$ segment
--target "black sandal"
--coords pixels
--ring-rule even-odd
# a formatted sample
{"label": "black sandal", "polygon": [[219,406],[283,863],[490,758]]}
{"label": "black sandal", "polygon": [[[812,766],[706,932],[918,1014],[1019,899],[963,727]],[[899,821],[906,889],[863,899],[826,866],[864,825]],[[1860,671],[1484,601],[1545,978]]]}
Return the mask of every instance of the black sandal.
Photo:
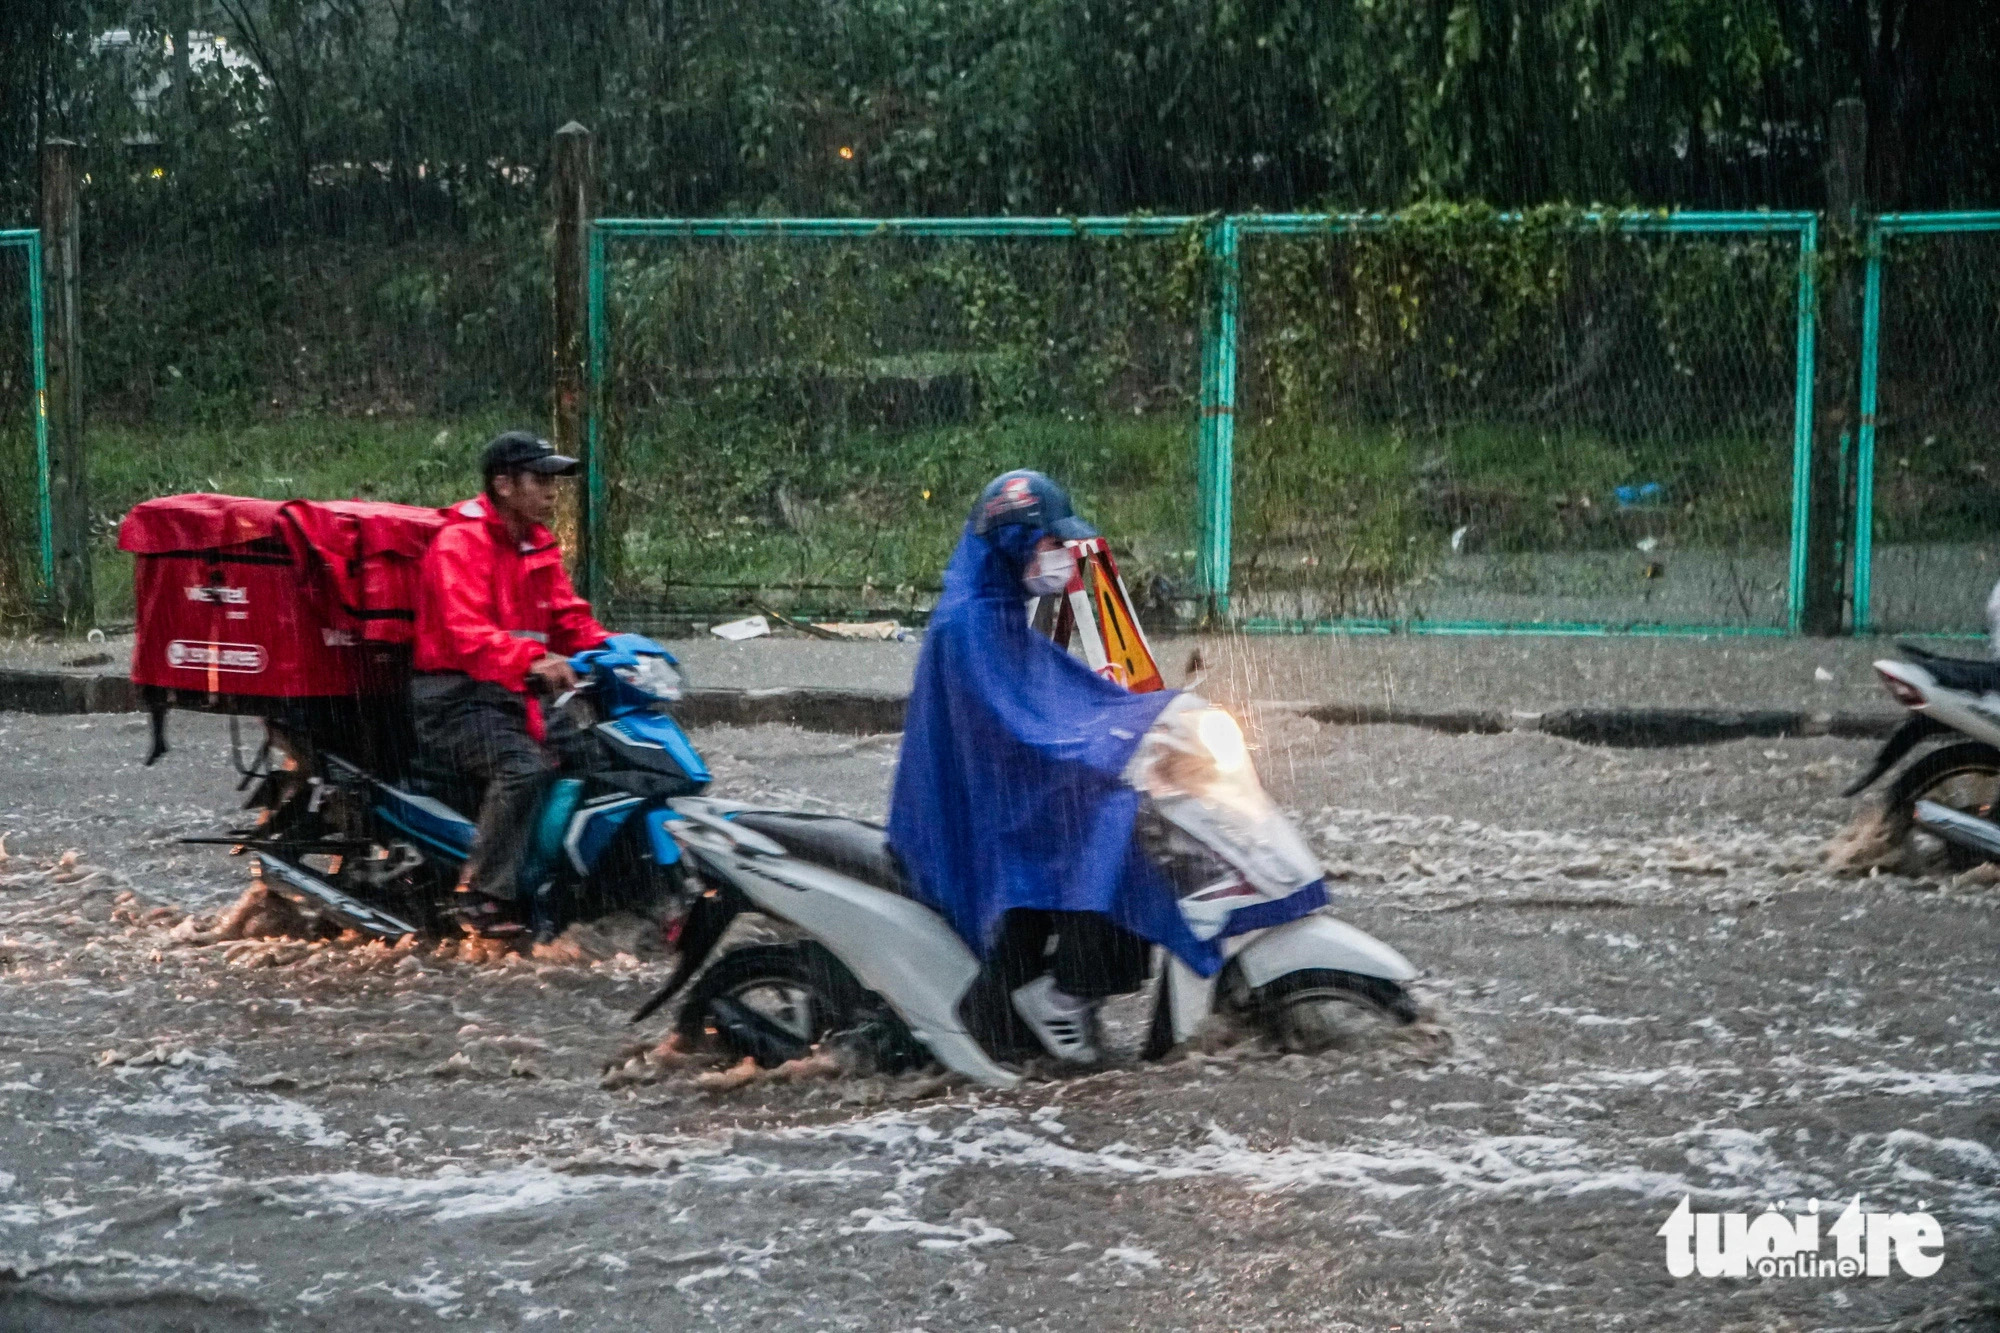
{"label": "black sandal", "polygon": [[528,928],[513,917],[507,903],[462,887],[456,892],[459,900],[451,912],[463,931],[469,935],[481,938],[508,938],[524,934]]}

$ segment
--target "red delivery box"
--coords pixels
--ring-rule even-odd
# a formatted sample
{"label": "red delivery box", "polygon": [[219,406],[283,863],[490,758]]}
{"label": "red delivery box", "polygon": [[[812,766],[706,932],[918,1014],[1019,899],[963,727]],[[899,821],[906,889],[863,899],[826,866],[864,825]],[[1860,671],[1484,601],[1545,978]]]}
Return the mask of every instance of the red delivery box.
{"label": "red delivery box", "polygon": [[413,642],[418,572],[422,557],[447,516],[440,510],[398,504],[351,501],[293,501],[283,506],[283,517],[301,548],[310,552],[317,562],[323,588],[347,619],[356,624],[364,642],[405,645]]}
{"label": "red delivery box", "polygon": [[136,633],[133,682],[187,693],[262,698],[313,698],[378,692],[385,685],[373,645],[407,643],[414,617],[415,569],[424,548],[443,520],[437,510],[363,502],[283,502],[209,494],[190,494],[150,500],[134,508],[120,525],[119,546],[135,555]]}

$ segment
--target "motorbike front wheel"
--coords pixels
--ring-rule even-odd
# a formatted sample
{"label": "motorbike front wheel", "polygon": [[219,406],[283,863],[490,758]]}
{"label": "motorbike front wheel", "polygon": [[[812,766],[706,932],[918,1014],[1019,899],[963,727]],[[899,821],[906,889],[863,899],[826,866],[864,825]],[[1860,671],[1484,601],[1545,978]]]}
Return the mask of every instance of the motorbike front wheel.
{"label": "motorbike front wheel", "polygon": [[1980,742],[1962,742],[1944,746],[1927,754],[1899,774],[1888,791],[1888,815],[1900,823],[1913,851],[1924,864],[1941,864],[1958,874],[1979,864],[1986,859],[1976,851],[1950,843],[1914,824],[1914,805],[1924,799],[1981,819],[1993,820],[2000,805],[2000,750]]}
{"label": "motorbike front wheel", "polygon": [[1314,1053],[1331,1049],[1361,1048],[1386,1030],[1411,1023],[1419,1016],[1414,1001],[1402,987],[1386,979],[1330,969],[1304,969],[1278,977],[1249,996],[1251,1007],[1273,1041],[1287,1051]]}

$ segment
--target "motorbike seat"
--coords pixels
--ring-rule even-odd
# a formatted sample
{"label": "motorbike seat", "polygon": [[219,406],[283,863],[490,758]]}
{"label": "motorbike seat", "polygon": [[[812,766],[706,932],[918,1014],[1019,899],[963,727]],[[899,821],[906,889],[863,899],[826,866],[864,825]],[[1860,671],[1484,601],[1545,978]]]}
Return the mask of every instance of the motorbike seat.
{"label": "motorbike seat", "polygon": [[733,814],[733,822],[778,842],[787,852],[863,882],[907,898],[912,896],[898,859],[886,842],[886,831],[878,826],[842,817],[789,812],[745,811]]}
{"label": "motorbike seat", "polygon": [[454,770],[433,764],[428,756],[419,751],[412,757],[402,782],[394,784],[406,791],[436,799],[467,818],[475,818],[484,792],[484,785]]}
{"label": "motorbike seat", "polygon": [[2000,690],[2000,661],[1963,658],[1935,654],[1906,643],[1898,643],[1897,648],[1900,653],[1930,674],[1942,688],[1977,693]]}

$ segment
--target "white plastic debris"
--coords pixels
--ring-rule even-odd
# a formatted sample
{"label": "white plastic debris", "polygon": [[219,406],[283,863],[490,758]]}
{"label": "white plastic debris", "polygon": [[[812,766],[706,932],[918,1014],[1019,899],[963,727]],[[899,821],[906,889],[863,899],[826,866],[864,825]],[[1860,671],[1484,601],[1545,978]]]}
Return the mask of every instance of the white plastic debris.
{"label": "white plastic debris", "polygon": [[1649,554],[1656,550],[1660,545],[1658,537],[1648,536],[1637,542],[1636,547],[1640,552]]}
{"label": "white plastic debris", "polygon": [[1817,681],[1824,683],[1830,683],[1835,679],[1834,674],[1822,666],[1815,668],[1814,676]]}
{"label": "white plastic debris", "polygon": [[734,642],[771,634],[771,630],[766,617],[760,614],[735,621],[713,626],[710,633],[723,639]]}
{"label": "white plastic debris", "polygon": [[879,621],[855,623],[815,623],[813,628],[842,639],[880,641],[907,641],[911,636],[910,631],[895,621]]}

